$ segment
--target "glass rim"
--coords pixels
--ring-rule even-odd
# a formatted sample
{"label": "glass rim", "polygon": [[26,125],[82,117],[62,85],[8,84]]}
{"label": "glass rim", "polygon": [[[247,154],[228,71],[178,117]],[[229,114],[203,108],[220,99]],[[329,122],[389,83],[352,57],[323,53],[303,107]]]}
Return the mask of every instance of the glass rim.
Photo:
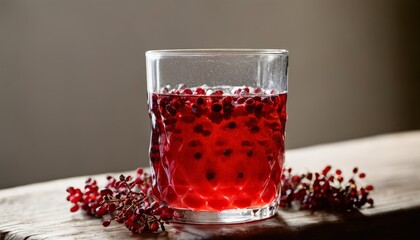
{"label": "glass rim", "polygon": [[288,50],[284,49],[247,49],[225,48],[215,48],[213,49],[177,49],[155,50],[149,50],[145,52],[146,57],[151,57],[176,56],[212,56],[233,55],[251,55],[255,56],[262,55],[279,55],[288,56]]}

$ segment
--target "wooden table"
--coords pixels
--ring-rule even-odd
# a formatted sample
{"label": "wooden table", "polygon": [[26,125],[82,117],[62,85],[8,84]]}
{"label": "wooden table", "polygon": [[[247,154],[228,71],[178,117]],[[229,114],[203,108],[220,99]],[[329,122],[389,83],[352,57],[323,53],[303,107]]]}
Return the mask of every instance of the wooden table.
{"label": "wooden table", "polygon": [[[167,228],[167,232],[137,236],[132,236],[122,225],[114,224],[107,228],[102,227],[101,220],[87,217],[80,213],[69,213],[70,204],[65,200],[66,194],[65,189],[71,185],[82,185],[86,176],[33,184],[0,191],[0,239],[130,239],[134,238],[153,239],[208,239],[271,239],[275,238],[296,239],[323,239],[327,238],[346,239],[354,238],[395,239],[420,237],[420,131],[383,135],[361,139],[291,150],[286,153],[287,164],[298,171],[311,170],[319,170],[327,164],[340,168],[345,172],[350,172],[355,165],[367,173],[367,181],[375,186],[375,191],[371,194],[375,201],[375,207],[351,213],[337,213],[279,210],[278,215],[268,220],[244,224],[228,225],[200,225],[170,224]],[[92,176],[97,179],[104,179],[106,174]]]}

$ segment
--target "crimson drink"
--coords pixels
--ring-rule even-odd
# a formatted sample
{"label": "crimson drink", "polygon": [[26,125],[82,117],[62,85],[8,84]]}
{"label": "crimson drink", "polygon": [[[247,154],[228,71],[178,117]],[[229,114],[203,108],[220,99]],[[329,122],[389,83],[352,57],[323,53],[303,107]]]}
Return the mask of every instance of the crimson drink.
{"label": "crimson drink", "polygon": [[161,201],[176,209],[185,210],[219,212],[223,210],[263,207],[279,200],[280,190],[280,181],[284,159],[284,139],[286,116],[286,102],[287,94],[268,89],[244,87],[200,87],[188,88],[181,86],[175,89],[170,90],[166,87],[155,93],[149,92],[149,111],[152,128],[150,150],[150,159],[152,168],[153,186],[153,194]]}

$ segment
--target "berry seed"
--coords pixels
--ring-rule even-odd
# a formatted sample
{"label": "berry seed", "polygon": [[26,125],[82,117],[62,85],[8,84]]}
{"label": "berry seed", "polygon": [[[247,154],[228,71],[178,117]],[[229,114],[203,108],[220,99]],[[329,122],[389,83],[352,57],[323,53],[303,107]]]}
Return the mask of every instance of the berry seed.
{"label": "berry seed", "polygon": [[225,156],[230,156],[232,153],[232,149],[225,149],[223,153]]}
{"label": "berry seed", "polygon": [[247,151],[247,156],[250,157],[253,155],[253,151],[252,150],[248,150],[250,151]]}
{"label": "berry seed", "polygon": [[194,155],[194,158],[198,160],[199,159],[201,159],[202,155],[200,152],[196,152]]}
{"label": "berry seed", "polygon": [[219,103],[214,103],[212,106],[212,111],[215,112],[220,112],[223,108],[221,104]]}
{"label": "berry seed", "polygon": [[196,101],[197,104],[200,105],[204,104],[205,101],[204,100],[202,97],[198,97]]}
{"label": "berry seed", "polygon": [[206,174],[207,181],[208,179],[210,181],[214,179],[216,175],[215,172],[211,171],[208,171]]}

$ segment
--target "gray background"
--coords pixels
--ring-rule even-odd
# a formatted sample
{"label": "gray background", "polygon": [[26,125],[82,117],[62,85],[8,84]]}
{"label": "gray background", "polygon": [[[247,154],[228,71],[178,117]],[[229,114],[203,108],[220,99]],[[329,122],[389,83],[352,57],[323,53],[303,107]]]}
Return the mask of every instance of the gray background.
{"label": "gray background", "polygon": [[419,43],[419,4],[415,1],[387,0],[359,0],[339,1],[335,0],[245,1],[220,0],[212,1],[180,0],[176,1],[42,0],[0,0],[0,188],[63,177],[112,171],[117,172],[147,165],[149,126],[146,104],[145,51],[152,49],[187,48],[283,48],[290,50],[290,69],[287,135],[288,149],[309,145],[354,138],[383,133],[420,128]]}

